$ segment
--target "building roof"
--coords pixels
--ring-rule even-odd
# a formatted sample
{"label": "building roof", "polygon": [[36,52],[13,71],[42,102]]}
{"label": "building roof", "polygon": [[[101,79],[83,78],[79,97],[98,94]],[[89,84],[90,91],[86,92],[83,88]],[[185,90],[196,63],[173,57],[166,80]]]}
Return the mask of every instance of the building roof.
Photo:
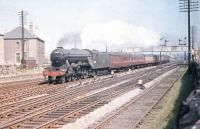
{"label": "building roof", "polygon": [[[5,41],[7,39],[21,39],[22,37],[22,27],[20,26],[18,27],[17,27],[9,32],[7,32],[4,36]],[[37,36],[33,34],[31,34],[25,27],[24,30],[24,38],[27,39],[36,39],[40,40],[44,42],[44,41]]]}

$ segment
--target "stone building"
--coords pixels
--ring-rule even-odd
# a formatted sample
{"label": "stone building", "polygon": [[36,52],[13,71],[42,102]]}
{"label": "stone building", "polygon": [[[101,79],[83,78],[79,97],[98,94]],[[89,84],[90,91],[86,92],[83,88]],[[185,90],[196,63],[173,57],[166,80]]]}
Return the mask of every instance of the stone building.
{"label": "stone building", "polygon": [[0,34],[0,65],[3,64],[4,64],[4,43],[3,36],[4,35]]}
{"label": "stone building", "polygon": [[[21,35],[22,29],[21,27],[17,27],[4,35],[4,59],[5,63],[20,65],[21,64],[22,52],[22,45],[21,41],[22,33]],[[45,53],[44,55],[45,47],[44,49],[45,44],[44,40],[33,34],[26,29],[24,29],[24,41],[25,39],[24,53],[25,59],[34,59],[36,60],[36,64],[39,66],[43,65],[45,58],[44,60]]]}

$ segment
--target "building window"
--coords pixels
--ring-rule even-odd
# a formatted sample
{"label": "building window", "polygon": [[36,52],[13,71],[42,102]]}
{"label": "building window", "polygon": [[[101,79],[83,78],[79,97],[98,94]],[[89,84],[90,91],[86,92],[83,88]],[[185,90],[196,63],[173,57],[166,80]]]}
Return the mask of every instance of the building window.
{"label": "building window", "polygon": [[16,53],[16,63],[20,63],[20,59],[21,61],[20,57],[20,53]]}

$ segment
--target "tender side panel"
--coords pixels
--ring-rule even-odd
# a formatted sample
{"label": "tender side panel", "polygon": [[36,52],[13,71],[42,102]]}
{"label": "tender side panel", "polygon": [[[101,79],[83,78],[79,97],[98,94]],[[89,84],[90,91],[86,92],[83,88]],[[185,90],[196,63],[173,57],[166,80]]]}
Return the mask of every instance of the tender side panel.
{"label": "tender side panel", "polygon": [[89,63],[91,65],[92,69],[103,69],[111,67],[110,66],[110,58],[108,54],[106,53],[100,53],[100,52],[96,54],[92,54],[92,57],[88,57]]}

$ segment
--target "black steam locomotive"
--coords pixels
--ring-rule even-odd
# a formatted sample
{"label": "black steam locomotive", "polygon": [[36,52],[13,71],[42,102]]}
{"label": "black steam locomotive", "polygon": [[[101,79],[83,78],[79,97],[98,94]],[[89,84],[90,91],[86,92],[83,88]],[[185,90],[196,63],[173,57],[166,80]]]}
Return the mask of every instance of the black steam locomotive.
{"label": "black steam locomotive", "polygon": [[53,50],[50,56],[51,62],[52,62],[51,66],[45,69],[43,73],[44,76],[48,78],[48,82],[50,83],[55,82],[59,83],[63,83],[66,81],[72,81],[74,80],[87,78],[89,76],[112,74],[117,71],[124,70],[132,69],[145,66],[156,65],[160,63],[165,63],[170,61],[170,57],[165,55],[162,55],[160,60],[160,56],[156,55],[135,54],[131,54],[118,52],[109,52],[111,53],[104,52],[100,52],[95,50],[81,49],[64,49],[61,47],[56,48],[58,49]]}

